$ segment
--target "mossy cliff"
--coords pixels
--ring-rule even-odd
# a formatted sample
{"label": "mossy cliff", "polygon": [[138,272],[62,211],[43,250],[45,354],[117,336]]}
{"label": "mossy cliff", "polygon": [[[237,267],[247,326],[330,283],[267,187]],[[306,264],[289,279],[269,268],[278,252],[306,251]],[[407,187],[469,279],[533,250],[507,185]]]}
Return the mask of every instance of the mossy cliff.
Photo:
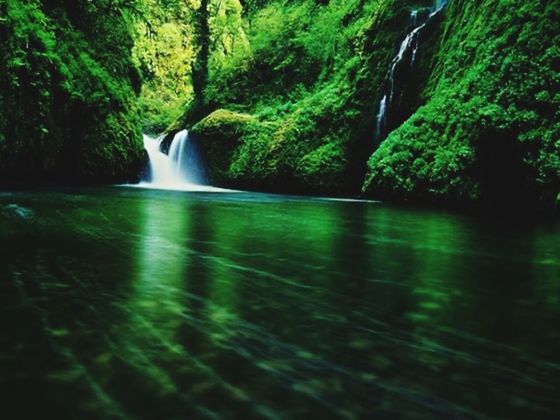
{"label": "mossy cliff", "polygon": [[370,158],[364,190],[366,195],[411,200],[438,200],[533,203],[550,207],[560,189],[560,2],[496,1],[479,1],[453,0],[446,11],[433,60],[433,68],[425,82],[425,103],[402,125],[392,132]]}
{"label": "mossy cliff", "polygon": [[[220,185],[267,190],[338,194],[363,192],[367,197],[412,201],[473,203],[518,201],[531,206],[552,207],[560,190],[560,49],[560,1],[547,2],[480,0],[451,0],[444,11],[431,19],[421,33],[414,67],[397,69],[400,93],[391,108],[387,138],[376,139],[376,116],[388,83],[388,70],[402,40],[412,30],[411,12],[426,13],[433,1],[360,0],[302,1],[272,1],[263,6],[256,3],[245,12],[245,34],[249,47],[232,52],[212,65],[206,90],[208,112],[221,109],[195,125],[199,141],[207,156],[221,153],[216,180]],[[230,114],[222,109],[254,116],[237,122],[237,128],[231,131]],[[187,111],[183,125],[196,124]]]}
{"label": "mossy cliff", "polygon": [[112,182],[134,178],[142,164],[142,148],[135,107],[140,81],[131,60],[132,39],[119,1],[55,0],[50,1],[26,0],[0,0],[0,124],[0,183],[24,181],[43,182]]}

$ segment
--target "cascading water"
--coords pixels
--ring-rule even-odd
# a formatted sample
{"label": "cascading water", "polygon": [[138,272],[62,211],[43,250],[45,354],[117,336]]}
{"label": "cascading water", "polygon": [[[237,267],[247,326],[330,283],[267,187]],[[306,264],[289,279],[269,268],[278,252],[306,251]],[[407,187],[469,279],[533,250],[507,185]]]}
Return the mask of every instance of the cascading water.
{"label": "cascading water", "polygon": [[163,152],[162,148],[165,137],[154,138],[144,135],[144,146],[148,154],[150,171],[140,185],[156,188],[185,190],[192,189],[199,189],[205,181],[204,171],[200,164],[198,154],[196,148],[186,129],[177,133],[174,137],[170,145],[168,154]]}
{"label": "cascading water", "polygon": [[376,139],[381,137],[384,126],[386,126],[386,111],[387,99],[387,95],[384,95],[380,103],[379,110],[377,117],[376,135]]}
{"label": "cascading water", "polygon": [[406,56],[409,61],[408,66],[412,69],[416,60],[421,31],[425,28],[430,20],[441,12],[450,0],[437,0],[435,4],[427,14],[419,14],[420,10],[412,10],[410,17],[413,30],[409,32],[400,45],[398,52],[391,62],[388,77],[389,81],[387,91],[383,96],[379,104],[379,109],[376,120],[376,140],[379,141],[387,134],[389,113],[394,100],[396,84],[396,72],[398,67]]}

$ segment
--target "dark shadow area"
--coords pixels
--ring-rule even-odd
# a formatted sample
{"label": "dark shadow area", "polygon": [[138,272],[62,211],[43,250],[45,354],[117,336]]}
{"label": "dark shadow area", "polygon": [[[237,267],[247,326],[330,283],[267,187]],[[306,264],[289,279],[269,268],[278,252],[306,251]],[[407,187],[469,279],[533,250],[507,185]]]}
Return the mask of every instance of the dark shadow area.
{"label": "dark shadow area", "polygon": [[515,213],[537,211],[535,204],[537,200],[536,194],[538,190],[531,180],[536,179],[536,175],[532,173],[532,169],[523,161],[524,154],[523,145],[517,140],[515,133],[496,130],[490,130],[485,132],[475,144],[476,150],[476,159],[477,163],[474,169],[475,178],[480,181],[480,194],[481,204],[485,211],[505,211],[509,213]]}

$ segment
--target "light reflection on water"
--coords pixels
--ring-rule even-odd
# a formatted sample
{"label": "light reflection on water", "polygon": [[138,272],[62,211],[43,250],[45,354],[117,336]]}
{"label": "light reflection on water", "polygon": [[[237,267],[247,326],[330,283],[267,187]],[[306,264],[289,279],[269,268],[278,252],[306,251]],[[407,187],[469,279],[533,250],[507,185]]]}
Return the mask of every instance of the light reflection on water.
{"label": "light reflection on water", "polygon": [[274,418],[315,416],[324,417],[421,418],[550,417],[560,409],[556,396],[560,380],[560,339],[557,325],[560,318],[560,246],[558,225],[485,222],[469,216],[392,208],[378,203],[326,201],[243,193],[217,194],[116,189],[0,195],[0,304],[2,308],[0,348],[1,383],[8,409],[60,418],[178,418],[207,417]]}

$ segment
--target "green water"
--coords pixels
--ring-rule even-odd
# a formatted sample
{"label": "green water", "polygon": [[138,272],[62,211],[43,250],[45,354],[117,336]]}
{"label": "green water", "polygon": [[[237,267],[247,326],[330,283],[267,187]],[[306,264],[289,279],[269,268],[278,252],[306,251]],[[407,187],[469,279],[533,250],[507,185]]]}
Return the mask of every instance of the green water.
{"label": "green water", "polygon": [[2,418],[135,418],[158,419],[201,418],[554,418],[560,411],[560,225],[553,223],[484,219],[473,216],[394,208],[380,203],[343,202],[239,193],[182,193],[120,188],[0,194],[0,393]]}

